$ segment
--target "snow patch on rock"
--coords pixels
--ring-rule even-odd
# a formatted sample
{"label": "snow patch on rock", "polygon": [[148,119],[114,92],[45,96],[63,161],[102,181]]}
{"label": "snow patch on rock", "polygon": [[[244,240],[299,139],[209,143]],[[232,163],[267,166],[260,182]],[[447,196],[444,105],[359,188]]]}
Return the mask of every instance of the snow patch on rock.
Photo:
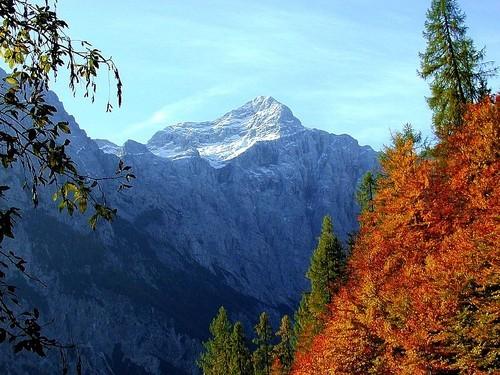
{"label": "snow patch on rock", "polygon": [[295,134],[305,129],[289,108],[270,97],[260,96],[214,121],[202,122],[186,122],[169,126],[163,130],[156,133],[147,144],[148,149],[154,154],[162,158],[175,159],[192,155],[207,159],[212,166],[216,168],[222,167],[229,161],[237,157],[259,142],[275,140]]}

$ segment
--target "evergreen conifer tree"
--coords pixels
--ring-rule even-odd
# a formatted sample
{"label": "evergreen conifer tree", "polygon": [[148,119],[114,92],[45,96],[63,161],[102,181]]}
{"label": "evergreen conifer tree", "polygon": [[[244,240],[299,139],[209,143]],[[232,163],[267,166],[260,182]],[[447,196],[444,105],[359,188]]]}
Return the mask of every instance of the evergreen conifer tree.
{"label": "evergreen conifer tree", "polygon": [[373,200],[375,195],[376,189],[376,176],[371,172],[367,172],[364,176],[358,188],[356,195],[356,199],[359,206],[362,212],[367,211],[374,212],[374,205]]}
{"label": "evergreen conifer tree", "polygon": [[239,322],[235,322],[231,336],[230,345],[230,359],[228,375],[252,375],[253,373],[251,358],[249,350],[246,344],[246,338],[245,338],[243,325]]}
{"label": "evergreen conifer tree", "polygon": [[273,351],[275,358],[279,360],[280,368],[279,373],[283,375],[288,374],[292,364],[294,351],[292,343],[293,333],[290,319],[288,315],[285,315],[281,320],[280,326],[275,335],[280,338],[279,343],[275,346]]}
{"label": "evergreen conifer tree", "polygon": [[201,369],[204,375],[226,375],[230,366],[231,340],[232,326],[228,318],[226,310],[222,306],[218,312],[218,313],[211,323],[209,329],[212,336],[207,342],[203,343],[205,350],[201,355],[198,361],[198,365]]}
{"label": "evergreen conifer tree", "polygon": [[420,53],[421,63],[420,75],[423,79],[430,80],[431,96],[427,99],[429,106],[433,112],[433,122],[437,135],[442,137],[450,133],[454,127],[462,125],[462,118],[466,104],[477,101],[486,91],[486,78],[494,73],[495,69],[487,70],[483,62],[484,54],[484,49],[478,51],[475,47],[472,39],[467,36],[467,28],[465,24],[465,15],[460,9],[456,0],[433,0],[427,14],[427,18],[423,35],[427,41],[427,47],[424,53]]}
{"label": "evergreen conifer tree", "polygon": [[260,315],[258,324],[255,326],[256,338],[253,340],[257,347],[253,355],[254,375],[270,375],[272,359],[272,351],[273,347],[271,342],[273,333],[269,320],[268,314],[264,312]]}
{"label": "evergreen conifer tree", "polygon": [[295,316],[294,332],[295,336],[294,343],[297,350],[297,345],[304,346],[308,346],[311,338],[321,330],[323,317],[331,300],[336,284],[340,279],[342,275],[344,263],[344,258],[341,243],[334,234],[331,216],[326,215],[323,220],[322,229],[317,248],[313,252],[309,269],[307,272],[306,277],[310,280],[311,288],[310,292],[303,295],[299,308]]}
{"label": "evergreen conifer tree", "polygon": [[294,315],[293,336],[292,342],[294,349],[296,349],[299,339],[303,334],[306,330],[306,327],[310,325],[309,323],[311,320],[311,316],[310,312],[308,308],[308,304],[309,292],[304,292],[306,293],[302,293],[302,297],[300,301],[299,306]]}
{"label": "evergreen conifer tree", "polygon": [[313,254],[311,260],[311,264],[306,276],[310,280],[311,286],[311,290],[308,300],[308,309],[317,321],[325,311],[327,306],[331,299],[332,293],[332,289],[341,274],[343,266],[343,255],[341,243],[334,234],[331,216],[326,215],[323,219],[322,230],[318,245]]}

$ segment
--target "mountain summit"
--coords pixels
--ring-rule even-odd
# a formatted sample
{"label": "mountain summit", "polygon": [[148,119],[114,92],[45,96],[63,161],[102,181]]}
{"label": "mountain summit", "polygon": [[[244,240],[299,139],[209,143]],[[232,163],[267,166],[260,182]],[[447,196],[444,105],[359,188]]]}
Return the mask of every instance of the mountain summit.
{"label": "mountain summit", "polygon": [[156,133],[146,145],[152,153],[163,158],[175,159],[198,154],[209,161],[213,167],[221,167],[228,161],[240,155],[258,142],[276,140],[303,131],[304,127],[298,119],[294,117],[292,111],[287,107],[269,96],[259,96],[241,107],[227,113],[215,121],[203,122],[185,122],[170,126]]}
{"label": "mountain summit", "polygon": [[[129,140],[121,147],[105,140],[91,141],[53,94],[48,102],[58,108],[58,119],[68,122],[72,130],[68,150],[83,174],[91,176],[113,176],[120,156],[137,177],[132,189],[117,193],[107,184],[106,195],[110,205],[118,209],[117,220],[92,232],[87,231],[86,216],[78,216],[70,221],[54,211],[51,189],[40,191],[40,206],[35,210],[21,184],[11,191],[24,214],[16,229],[16,240],[8,243],[9,247],[25,255],[41,279],[51,280],[50,294],[34,282],[28,291],[39,298],[43,316],[58,317],[48,328],[48,335],[69,343],[75,339],[86,344],[81,353],[92,374],[197,374],[194,363],[206,338],[208,325],[220,306],[224,306],[249,327],[260,311],[268,311],[273,322],[294,309],[307,285],[304,277],[325,214],[332,215],[337,236],[345,242],[350,232],[357,230],[356,218],[358,211],[354,198],[357,184],[366,172],[378,169],[377,153],[367,146],[361,146],[351,137],[303,127],[288,108],[270,97],[259,97],[211,122],[176,124],[158,133],[145,145]],[[0,351],[0,374],[37,373],[57,373],[60,364],[57,355],[40,370],[40,362],[23,368],[11,350]],[[13,181],[22,181],[24,176],[18,175]]]}

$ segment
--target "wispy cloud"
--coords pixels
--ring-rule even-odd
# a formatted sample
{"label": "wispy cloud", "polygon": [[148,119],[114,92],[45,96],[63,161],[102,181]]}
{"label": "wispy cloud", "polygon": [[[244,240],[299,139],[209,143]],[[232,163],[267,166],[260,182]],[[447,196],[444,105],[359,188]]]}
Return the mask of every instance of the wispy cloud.
{"label": "wispy cloud", "polygon": [[187,121],[189,117],[202,107],[215,98],[230,96],[237,89],[237,85],[219,85],[207,89],[186,97],[177,100],[167,104],[153,113],[143,121],[131,124],[125,127],[123,131],[123,137],[130,138],[139,139],[141,135],[152,130],[159,130],[170,124],[181,121]]}
{"label": "wispy cloud", "polygon": [[[70,111],[78,115],[78,119],[91,136],[120,142],[129,138],[145,141],[156,131],[171,123],[212,119],[258,95],[272,95],[290,107],[305,125],[318,127],[333,132],[346,132],[376,147],[390,139],[388,128],[396,128],[403,122],[410,121],[423,130],[430,129],[430,113],[424,98],[428,91],[427,84],[415,75],[419,63],[418,53],[426,47],[421,34],[428,2],[402,2],[398,0],[384,0],[383,6],[378,6],[371,0],[319,0],[307,2],[300,0],[263,0],[245,1],[223,0],[185,0],[181,1],[149,0],[138,9],[136,0],[108,0],[94,3],[91,8],[77,2],[61,2],[60,8],[71,25],[72,35],[93,41],[99,47],[112,54],[119,66],[124,83],[124,107],[110,114],[102,114],[69,95],[61,97]],[[500,60],[496,31],[498,0],[462,0],[461,4],[467,14],[471,35],[479,46],[487,45],[487,60]],[[92,19],[103,28],[88,28],[88,19]],[[493,87],[498,89],[500,78],[490,80]]]}

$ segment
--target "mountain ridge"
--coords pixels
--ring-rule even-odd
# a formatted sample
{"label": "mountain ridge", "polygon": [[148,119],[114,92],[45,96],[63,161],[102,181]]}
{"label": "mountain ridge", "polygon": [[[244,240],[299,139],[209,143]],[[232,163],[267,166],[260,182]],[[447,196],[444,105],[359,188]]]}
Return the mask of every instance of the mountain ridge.
{"label": "mountain ridge", "polygon": [[[145,145],[152,154],[167,159],[176,160],[188,157],[200,157],[208,160],[211,166],[215,168],[224,167],[227,163],[243,154],[260,142],[274,141],[282,138],[286,138],[304,131],[322,131],[317,129],[309,129],[302,125],[301,121],[294,116],[290,108],[270,96],[258,96],[252,100],[212,121],[194,122],[183,122],[170,125],[155,133]],[[124,147],[107,140],[97,139],[95,141],[103,152],[120,156],[125,154]],[[357,142],[354,138],[348,135],[339,135],[339,137],[346,136]]]}
{"label": "mountain ridge", "polygon": [[[124,364],[132,364],[139,369],[131,374],[198,374],[194,361],[208,332],[206,328],[221,304],[227,307],[232,318],[243,321],[248,332],[255,323],[254,318],[262,311],[268,311],[275,326],[281,314],[292,312],[307,284],[304,276],[324,214],[333,216],[335,232],[345,241],[349,232],[356,230],[357,206],[354,199],[356,186],[364,173],[377,167],[377,153],[350,137],[302,127],[286,110],[275,110],[268,99],[271,134],[277,124],[293,125],[287,135],[254,143],[234,158],[220,161],[217,168],[199,151],[192,149],[190,154],[173,158],[156,156],[147,145],[130,140],[121,146],[102,140],[92,141],[67,112],[55,94],[49,93],[49,102],[58,108],[56,121],[68,121],[71,129],[68,151],[81,172],[98,177],[114,175],[119,156],[102,151],[103,146],[116,150],[137,177],[132,189],[117,193],[112,185],[103,186],[109,204],[119,211],[114,223],[101,225],[94,233],[88,228],[85,216],[68,217],[58,214],[51,198],[51,187],[40,193],[40,206],[34,210],[22,185],[9,190],[24,213],[16,228],[16,240],[8,243],[27,259],[38,277],[49,281],[50,290],[40,290],[36,284],[31,286],[39,297],[42,316],[57,318],[48,333],[63,340],[76,340],[86,344],[82,354],[93,373],[106,375],[105,367],[122,374]],[[244,121],[237,122],[237,134],[247,135],[257,128],[267,135],[263,117],[254,117],[256,110],[250,103],[246,108],[226,116],[227,124],[234,123],[236,118],[260,120],[245,128]],[[41,365],[27,358],[34,373],[49,374],[56,372],[58,360],[52,356]],[[0,373],[19,373],[12,355],[4,351],[0,355]],[[1,178],[10,178],[5,169]]]}

